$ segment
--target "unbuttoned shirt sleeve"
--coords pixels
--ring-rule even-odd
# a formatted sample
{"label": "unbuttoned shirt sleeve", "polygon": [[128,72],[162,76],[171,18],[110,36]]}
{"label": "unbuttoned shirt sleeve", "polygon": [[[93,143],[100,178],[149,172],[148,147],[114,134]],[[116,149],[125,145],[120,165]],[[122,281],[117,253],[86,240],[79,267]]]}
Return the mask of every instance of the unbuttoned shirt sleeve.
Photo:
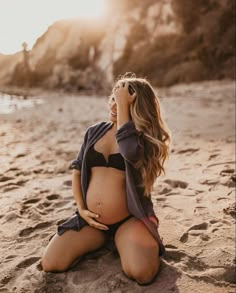
{"label": "unbuttoned shirt sleeve", "polygon": [[134,125],[133,121],[130,120],[123,125],[117,130],[116,134],[116,138],[119,146],[119,150],[121,154],[129,163],[133,164],[138,161],[143,154],[144,149],[143,140],[143,132],[137,130]]}
{"label": "unbuttoned shirt sleeve", "polygon": [[[144,149],[143,136],[143,132],[137,130],[134,123],[130,120],[123,125],[117,130],[116,134],[116,138],[119,146],[119,150],[122,155],[127,161],[133,165],[134,164],[143,156]],[[148,196],[141,196],[140,200],[145,211],[147,216],[153,216],[158,219],[155,214],[153,207],[153,202],[152,204],[151,196],[147,197]]]}
{"label": "unbuttoned shirt sleeve", "polygon": [[89,128],[88,128],[85,134],[83,143],[77,156],[75,160],[73,160],[70,166],[70,169],[76,169],[81,171],[82,165],[84,154],[84,152],[88,139]]}

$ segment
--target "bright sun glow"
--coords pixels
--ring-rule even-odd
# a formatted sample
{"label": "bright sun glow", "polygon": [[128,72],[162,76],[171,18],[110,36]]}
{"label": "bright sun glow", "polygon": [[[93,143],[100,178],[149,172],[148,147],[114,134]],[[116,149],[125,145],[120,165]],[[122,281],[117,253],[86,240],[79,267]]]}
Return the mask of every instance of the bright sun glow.
{"label": "bright sun glow", "polygon": [[93,19],[101,17],[105,9],[105,0],[0,0],[0,53],[11,54],[16,52],[22,49],[21,45],[24,41],[27,42],[29,50],[31,48],[39,36],[43,34],[52,23],[59,19],[72,18],[86,18]]}

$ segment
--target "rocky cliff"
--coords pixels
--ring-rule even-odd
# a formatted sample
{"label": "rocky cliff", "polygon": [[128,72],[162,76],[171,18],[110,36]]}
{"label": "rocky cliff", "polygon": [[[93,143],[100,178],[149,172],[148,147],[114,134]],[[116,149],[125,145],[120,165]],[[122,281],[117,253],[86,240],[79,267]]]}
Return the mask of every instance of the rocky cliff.
{"label": "rocky cliff", "polygon": [[106,89],[117,76],[127,71],[131,71],[148,78],[156,85],[160,86],[183,82],[211,79],[234,78],[235,74],[235,28],[234,24],[235,16],[234,2],[229,0],[200,0],[196,1],[180,0],[148,1],[134,0],[108,1],[107,15],[104,19],[96,22],[88,22],[77,19],[71,20],[62,20],[55,23],[38,39],[33,48],[11,56],[0,55],[0,84],[39,86],[50,88],[62,88],[69,91]]}

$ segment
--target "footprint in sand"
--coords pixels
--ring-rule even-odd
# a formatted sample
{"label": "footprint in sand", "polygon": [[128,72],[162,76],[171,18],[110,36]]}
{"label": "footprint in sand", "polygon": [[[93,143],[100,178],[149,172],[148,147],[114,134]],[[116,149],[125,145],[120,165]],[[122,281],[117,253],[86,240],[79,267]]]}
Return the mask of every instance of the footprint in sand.
{"label": "footprint in sand", "polygon": [[166,248],[165,260],[167,261],[171,261],[178,262],[180,261],[187,256],[185,252],[182,251],[177,248]]}
{"label": "footprint in sand", "polygon": [[170,244],[165,244],[165,248],[176,249],[177,249],[179,248],[174,245]]}
{"label": "footprint in sand", "polygon": [[20,215],[15,212],[10,212],[6,214],[5,214],[3,218],[4,218],[5,221],[3,223],[9,222],[13,220],[15,220],[23,217],[20,216],[22,215]]}
{"label": "footprint in sand", "polygon": [[19,236],[22,237],[28,236],[32,233],[39,229],[42,229],[47,228],[53,224],[50,222],[43,222],[41,223],[40,223],[34,226],[35,227],[30,227],[23,229],[19,231]]}
{"label": "footprint in sand", "polygon": [[[167,208],[171,210],[173,210],[177,212],[180,212],[180,214],[183,210],[179,208],[177,208],[173,206],[172,205],[167,203],[167,204],[162,205],[162,208]],[[176,215],[172,215],[170,216],[174,216]]]}
{"label": "footprint in sand", "polygon": [[233,203],[231,204],[226,208],[223,209],[223,212],[226,214],[230,215],[234,218],[236,218],[236,203]]}
{"label": "footprint in sand", "polygon": [[8,255],[8,257],[7,255],[5,259],[10,260],[8,259],[13,259],[19,255]]}
{"label": "footprint in sand", "polygon": [[[183,244],[184,243],[188,241],[188,236],[190,235],[199,236],[203,234],[201,231],[194,232],[190,232],[190,231],[203,230],[207,230],[208,226],[208,223],[204,222],[202,223],[191,226],[186,232],[184,232],[180,238],[180,240]],[[205,239],[203,240],[206,240],[206,236]]]}
{"label": "footprint in sand", "polygon": [[220,171],[220,175],[225,176],[232,174],[235,172],[235,169],[224,169]]}
{"label": "footprint in sand", "polygon": [[26,268],[30,266],[36,262],[41,258],[39,257],[30,257],[26,259],[25,259],[16,265],[16,267],[17,269]]}
{"label": "footprint in sand", "polygon": [[4,176],[0,176],[0,182],[5,182],[11,180],[15,179],[13,178],[15,177],[11,177],[3,175]]}
{"label": "footprint in sand", "polygon": [[107,276],[107,280],[104,280],[104,278],[102,278],[98,281],[98,285],[100,289],[100,292],[108,293],[111,292],[134,292],[132,283],[120,272],[116,273],[110,273],[110,276]]}
{"label": "footprint in sand", "polygon": [[206,191],[203,190],[194,190],[196,194],[202,193]]}
{"label": "footprint in sand", "polygon": [[8,185],[7,183],[7,186],[3,188],[3,192],[7,192],[12,190],[20,188],[19,187],[19,186],[13,183],[9,183]]}
{"label": "footprint in sand", "polygon": [[165,261],[174,263],[173,262],[177,265],[178,263],[182,263],[181,268],[183,270],[187,269],[190,267],[194,269],[197,272],[205,271],[208,267],[209,266],[202,261],[196,256],[193,256],[189,255],[184,251],[176,249],[166,249],[165,257]]}
{"label": "footprint in sand", "polygon": [[194,213],[199,216],[202,215],[200,216],[204,215],[207,215],[209,213],[209,209],[207,207],[203,206],[196,206],[194,209]]}
{"label": "footprint in sand", "polygon": [[58,194],[51,194],[46,197],[46,198],[51,201],[52,200],[56,200],[62,197]]}
{"label": "footprint in sand", "polygon": [[19,172],[15,173],[15,176],[18,177],[22,175],[22,177],[25,176],[23,177],[30,175],[31,175],[32,172],[30,171],[24,171],[20,170]]}
{"label": "footprint in sand", "polygon": [[208,227],[208,223],[204,222],[203,223],[197,224],[190,227],[187,231],[194,230],[206,230]]}
{"label": "footprint in sand", "polygon": [[22,179],[18,180],[15,184],[19,186],[23,186],[25,183],[29,181],[29,179]]}
{"label": "footprint in sand", "polygon": [[[80,268],[80,269],[73,278],[72,280],[72,284],[77,285],[81,285],[87,283],[92,282],[96,280],[100,277],[101,277],[102,273],[97,270],[99,269],[95,268],[94,269],[88,268]],[[80,266],[83,267],[83,266],[84,265]]]}
{"label": "footprint in sand", "polygon": [[230,188],[232,188],[236,187],[236,176],[235,174],[229,177],[228,176],[224,176],[219,179],[219,183],[224,186],[226,186]]}
{"label": "footprint in sand", "polygon": [[166,194],[172,191],[172,188],[164,187],[166,188],[164,188],[160,191],[157,193],[161,195],[163,194]]}
{"label": "footprint in sand", "polygon": [[[65,275],[66,274],[54,274],[46,273],[48,274],[44,274],[44,284],[45,284],[41,290],[37,292],[48,293],[59,293],[70,292],[66,286],[66,282],[64,281]],[[77,290],[73,292],[78,292],[78,290]],[[85,291],[83,290],[83,292],[87,292]]]}
{"label": "footprint in sand", "polygon": [[213,186],[219,184],[219,178],[215,178],[217,179],[201,179],[200,178],[199,183],[203,185],[208,185]]}
{"label": "footprint in sand", "polygon": [[20,171],[20,169],[16,167],[12,167],[10,168],[5,172],[16,171]]}
{"label": "footprint in sand", "polygon": [[63,201],[62,198],[59,194],[55,193],[54,193],[52,194],[51,194],[46,197],[48,202],[52,203],[52,207],[54,208],[58,208],[65,207],[68,202],[72,202],[71,198],[63,198]]}
{"label": "footprint in sand", "polygon": [[15,158],[19,158],[24,157],[28,154],[26,153],[20,153],[16,155]]}
{"label": "footprint in sand", "polygon": [[22,204],[27,204],[25,205],[29,204],[33,204],[38,202],[42,199],[38,198],[32,198],[34,199],[30,199],[22,202],[24,203]]}
{"label": "footprint in sand", "polygon": [[[54,202],[52,207],[55,209],[55,208],[60,210],[57,211],[60,212],[66,210],[76,207],[76,203],[75,203],[71,201],[64,201],[66,200],[59,202]],[[70,203],[69,208],[67,204]]]}
{"label": "footprint in sand", "polygon": [[4,187],[10,187],[19,188],[17,187],[22,186],[28,181],[30,180],[27,179],[19,179],[18,181],[8,182],[1,186]]}
{"label": "footprint in sand", "polygon": [[188,240],[188,233],[186,232],[184,233],[183,233],[179,240],[181,241],[179,242],[186,243]]}
{"label": "footprint in sand", "polygon": [[206,241],[208,241],[212,238],[210,236],[204,233],[202,233],[198,236],[200,236],[201,240]]}
{"label": "footprint in sand", "polygon": [[45,210],[45,208],[48,208],[52,203],[52,202],[48,200],[45,200],[43,201],[36,206],[36,208],[38,208],[40,210]]}
{"label": "footprint in sand", "polygon": [[162,197],[156,197],[155,200],[159,202],[166,201],[166,198]]}
{"label": "footprint in sand", "polygon": [[55,167],[55,171],[54,169],[55,174],[63,174],[68,172],[68,168],[67,165],[65,165],[61,166]]}
{"label": "footprint in sand", "polygon": [[48,189],[42,189],[44,190],[40,190],[39,193],[42,194],[50,192],[50,190]]}
{"label": "footprint in sand", "polygon": [[42,199],[40,198],[31,198],[33,199],[29,199],[22,202],[21,211],[20,209],[20,214],[22,215],[26,213],[28,213],[29,209],[32,209],[32,205],[39,202]]}
{"label": "footprint in sand", "polygon": [[172,191],[170,192],[165,194],[165,196],[169,196],[180,195],[180,192],[176,192]]}
{"label": "footprint in sand", "polygon": [[235,169],[230,168],[228,169],[224,169],[220,171],[220,175],[222,176],[220,180],[220,183],[223,185],[230,187],[235,187],[236,183],[236,176]]}
{"label": "footprint in sand", "polygon": [[38,174],[43,173],[44,169],[42,168],[36,168],[38,169],[34,169],[33,172],[33,173]]}
{"label": "footprint in sand", "polygon": [[196,152],[199,151],[200,148],[186,148],[188,149],[184,149],[177,151],[178,154],[182,154],[191,153],[191,154]]}
{"label": "footprint in sand", "polygon": [[72,181],[71,180],[67,180],[63,182],[63,186],[64,185],[68,187],[71,187],[72,185]]}
{"label": "footprint in sand", "polygon": [[18,256],[16,255],[8,255],[10,256],[6,256],[3,262],[3,263],[7,263],[12,261],[13,260]]}
{"label": "footprint in sand", "polygon": [[5,270],[1,272],[0,279],[0,286],[3,285],[4,285],[8,284],[15,275],[15,273],[13,269],[9,269],[11,270]]}
{"label": "footprint in sand", "polygon": [[212,159],[217,157],[218,156],[220,155],[218,154],[213,154],[209,156],[208,161]]}
{"label": "footprint in sand", "polygon": [[230,175],[232,176],[230,177],[233,182],[236,183],[236,174],[232,174],[234,175]]}
{"label": "footprint in sand", "polygon": [[167,179],[163,181],[168,184],[173,188],[178,188],[178,187],[183,189],[187,188],[188,184],[188,183],[183,181],[177,180],[176,180]]}

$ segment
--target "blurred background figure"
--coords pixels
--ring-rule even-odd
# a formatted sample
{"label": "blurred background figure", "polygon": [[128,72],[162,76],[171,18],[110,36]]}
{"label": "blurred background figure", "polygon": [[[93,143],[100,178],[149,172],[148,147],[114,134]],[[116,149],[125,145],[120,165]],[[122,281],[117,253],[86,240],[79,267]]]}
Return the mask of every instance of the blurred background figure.
{"label": "blurred background figure", "polygon": [[29,65],[29,57],[27,47],[28,46],[26,42],[23,42],[22,45],[23,61],[23,66],[24,64],[22,75],[24,75],[25,79],[24,82],[24,84],[27,88],[30,84],[30,75],[31,73]]}

